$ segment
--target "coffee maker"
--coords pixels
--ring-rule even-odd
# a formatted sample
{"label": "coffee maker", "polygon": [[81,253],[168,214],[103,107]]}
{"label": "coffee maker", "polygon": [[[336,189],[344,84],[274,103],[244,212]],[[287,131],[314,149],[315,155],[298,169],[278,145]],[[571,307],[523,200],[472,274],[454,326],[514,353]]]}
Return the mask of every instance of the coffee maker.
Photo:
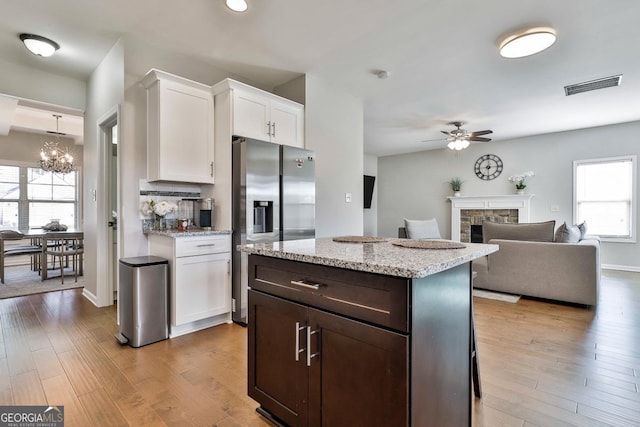
{"label": "coffee maker", "polygon": [[213,221],[214,199],[210,198],[205,198],[196,200],[196,209],[194,209],[194,222],[195,226],[200,228],[204,230],[212,230]]}

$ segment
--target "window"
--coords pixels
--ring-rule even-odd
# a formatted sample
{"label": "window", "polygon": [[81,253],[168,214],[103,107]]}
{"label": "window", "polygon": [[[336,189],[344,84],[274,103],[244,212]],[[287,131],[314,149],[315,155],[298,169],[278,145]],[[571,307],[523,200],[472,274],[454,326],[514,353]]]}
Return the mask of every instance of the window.
{"label": "window", "polygon": [[63,224],[73,227],[77,227],[76,217],[77,205],[77,192],[76,188],[77,172],[68,173],[63,175],[44,171],[38,168],[20,166],[0,165],[0,229],[7,229],[24,230],[34,228],[40,228],[50,222],[51,219],[58,219]]}
{"label": "window", "polygon": [[636,178],[636,155],[621,157],[574,161],[574,219],[577,224],[586,221],[589,234],[599,235],[604,241],[635,242],[636,192],[635,184]]}

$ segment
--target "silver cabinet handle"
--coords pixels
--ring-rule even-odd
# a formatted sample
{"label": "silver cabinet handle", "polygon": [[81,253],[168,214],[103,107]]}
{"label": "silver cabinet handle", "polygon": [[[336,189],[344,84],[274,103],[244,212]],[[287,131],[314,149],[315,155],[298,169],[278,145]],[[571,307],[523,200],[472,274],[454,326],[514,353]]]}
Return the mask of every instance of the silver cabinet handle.
{"label": "silver cabinet handle", "polygon": [[227,260],[227,275],[230,275],[231,273],[231,266],[230,268],[231,261],[229,260]]}
{"label": "silver cabinet handle", "polygon": [[214,164],[213,160],[210,164],[210,176],[213,177],[214,175]]}
{"label": "silver cabinet handle", "polygon": [[311,336],[319,332],[318,331],[318,330],[312,332],[310,326],[307,326],[307,350],[306,348],[307,354],[307,366],[310,367],[311,365],[311,359],[319,355],[319,352],[312,354],[311,351]]}
{"label": "silver cabinet handle", "polygon": [[304,330],[306,328],[303,326],[301,327],[299,322],[296,322],[295,327],[295,333],[296,337],[295,342],[295,361],[299,361],[299,354],[305,351],[305,349],[300,349],[300,331]]}
{"label": "silver cabinet handle", "polygon": [[271,136],[271,121],[268,121],[267,124],[267,134]]}
{"label": "silver cabinet handle", "polygon": [[290,284],[310,289],[317,290],[323,285],[306,281],[303,280],[299,281],[291,280]]}
{"label": "silver cabinet handle", "polygon": [[276,126],[275,122],[272,122],[272,136],[275,137],[276,135]]}
{"label": "silver cabinet handle", "polygon": [[210,244],[198,244],[197,247],[212,247],[217,245],[212,243]]}

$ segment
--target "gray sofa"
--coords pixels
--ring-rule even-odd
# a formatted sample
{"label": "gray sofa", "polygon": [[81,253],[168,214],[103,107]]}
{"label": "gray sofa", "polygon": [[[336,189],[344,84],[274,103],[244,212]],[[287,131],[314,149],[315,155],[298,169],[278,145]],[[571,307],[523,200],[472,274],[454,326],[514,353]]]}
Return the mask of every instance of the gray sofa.
{"label": "gray sofa", "polygon": [[500,248],[498,252],[473,261],[473,269],[477,274],[473,287],[482,289],[587,305],[596,305],[600,280],[600,242],[598,237],[585,235],[580,236],[576,242],[561,243],[555,238],[561,230],[554,234],[553,230],[555,221],[544,223],[522,224],[507,224],[483,223],[483,239],[485,243],[498,244]]}

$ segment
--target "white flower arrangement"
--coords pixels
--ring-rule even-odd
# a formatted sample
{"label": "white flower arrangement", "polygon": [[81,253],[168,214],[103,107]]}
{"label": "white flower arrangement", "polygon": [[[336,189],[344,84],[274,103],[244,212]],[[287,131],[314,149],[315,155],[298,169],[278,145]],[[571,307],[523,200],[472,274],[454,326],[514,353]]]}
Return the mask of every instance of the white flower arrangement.
{"label": "white flower arrangement", "polygon": [[521,174],[513,175],[508,178],[511,183],[515,183],[516,185],[516,189],[521,190],[522,190],[527,187],[526,186],[525,182],[526,178],[535,176],[534,172],[532,171],[528,171]]}
{"label": "white flower arrangement", "polygon": [[141,208],[141,212],[146,216],[151,216],[152,214],[156,216],[163,217],[167,214],[176,210],[178,206],[165,200],[157,202],[151,199],[143,201]]}

